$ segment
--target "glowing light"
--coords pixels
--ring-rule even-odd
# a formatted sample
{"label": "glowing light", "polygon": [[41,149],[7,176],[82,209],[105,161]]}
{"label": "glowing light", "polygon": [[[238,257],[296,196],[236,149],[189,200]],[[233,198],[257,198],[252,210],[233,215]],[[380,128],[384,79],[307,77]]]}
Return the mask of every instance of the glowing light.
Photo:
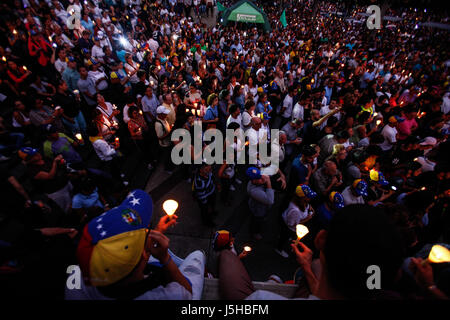
{"label": "glowing light", "polygon": [[120,37],[119,39],[119,43],[120,42],[122,46],[126,46],[128,42],[127,39],[123,38],[125,37]]}
{"label": "glowing light", "polygon": [[17,33],[17,32],[14,28],[13,33],[15,36]]}
{"label": "glowing light", "polygon": [[26,71],[27,71],[27,67],[25,66],[21,67]]}
{"label": "glowing light", "polygon": [[81,141],[82,139],[82,135],[79,133],[78,132],[75,136],[77,139]]}
{"label": "glowing light", "polygon": [[6,62],[7,60],[5,56],[2,56],[2,61]]}
{"label": "glowing light", "polygon": [[174,214],[178,207],[178,202],[174,200],[166,200],[163,204],[163,208],[166,213],[169,217],[170,218],[172,218],[173,213]]}
{"label": "glowing light", "polygon": [[301,224],[298,224],[296,227],[297,241],[296,239],[295,245],[298,245],[298,243],[305,235],[309,233],[309,229],[305,226]]}
{"label": "glowing light", "polygon": [[450,262],[450,252],[446,247],[439,245],[434,245],[431,250],[427,259],[422,262],[423,265],[427,263],[427,262],[436,263],[441,263]]}
{"label": "glowing light", "polygon": [[252,248],[249,246],[245,246],[244,249],[244,251],[248,252],[252,251]]}

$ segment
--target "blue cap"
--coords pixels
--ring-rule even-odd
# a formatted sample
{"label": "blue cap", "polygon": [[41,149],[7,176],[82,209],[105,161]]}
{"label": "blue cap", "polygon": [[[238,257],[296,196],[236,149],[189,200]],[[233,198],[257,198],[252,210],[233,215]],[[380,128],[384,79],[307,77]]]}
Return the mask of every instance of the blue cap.
{"label": "blue cap", "polygon": [[85,55],[86,54],[90,52],[89,51],[87,48],[83,48],[82,51]]}
{"label": "blue cap", "polygon": [[298,185],[296,188],[296,195],[299,197],[305,197],[309,199],[313,199],[313,198],[317,197],[317,193],[312,190],[308,185],[302,184],[303,185]]}
{"label": "blue cap", "polygon": [[68,61],[71,62],[75,62],[76,61],[74,57],[73,56],[69,56],[71,57],[68,57]]}
{"label": "blue cap", "polygon": [[30,157],[38,153],[38,150],[30,147],[22,147],[18,152],[19,157],[23,160],[25,160]]}
{"label": "blue cap", "polygon": [[246,172],[246,175],[252,180],[256,179],[260,179],[261,177],[261,173],[259,169],[255,167],[249,167]]}
{"label": "blue cap", "polygon": [[263,112],[261,118],[263,120],[270,120],[271,118],[267,112]]}
{"label": "blue cap", "polygon": [[367,193],[368,186],[367,182],[361,179],[358,179],[354,181],[352,185],[356,193],[360,196],[368,196],[368,191]]}
{"label": "blue cap", "polygon": [[345,205],[344,199],[341,193],[333,191],[332,193],[331,191],[329,198],[330,200],[333,204],[336,209],[342,209]]}

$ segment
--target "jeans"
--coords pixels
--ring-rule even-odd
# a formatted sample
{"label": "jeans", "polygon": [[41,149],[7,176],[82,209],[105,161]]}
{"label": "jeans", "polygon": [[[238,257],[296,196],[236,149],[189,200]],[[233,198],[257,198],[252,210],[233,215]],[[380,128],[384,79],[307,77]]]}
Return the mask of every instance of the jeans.
{"label": "jeans", "polygon": [[63,122],[67,129],[73,134],[79,133],[86,134],[86,127],[87,127],[85,119],[81,111],[80,111],[77,116],[73,118],[74,122],[74,123],[71,122],[63,118]]}

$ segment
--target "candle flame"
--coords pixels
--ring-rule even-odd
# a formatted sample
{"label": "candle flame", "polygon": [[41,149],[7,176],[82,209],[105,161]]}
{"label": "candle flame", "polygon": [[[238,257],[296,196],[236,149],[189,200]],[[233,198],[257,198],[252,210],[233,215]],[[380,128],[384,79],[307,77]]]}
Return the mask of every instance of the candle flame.
{"label": "candle flame", "polygon": [[428,260],[431,262],[436,263],[450,262],[450,252],[446,247],[439,245],[434,245],[431,250],[429,254]]}
{"label": "candle flame", "polygon": [[309,231],[307,227],[301,224],[298,224],[296,227],[296,233],[299,241],[300,240],[305,236],[305,235],[309,233]]}
{"label": "candle flame", "polygon": [[170,217],[174,214],[178,207],[178,202],[174,200],[166,200],[163,204],[163,208],[167,215]]}

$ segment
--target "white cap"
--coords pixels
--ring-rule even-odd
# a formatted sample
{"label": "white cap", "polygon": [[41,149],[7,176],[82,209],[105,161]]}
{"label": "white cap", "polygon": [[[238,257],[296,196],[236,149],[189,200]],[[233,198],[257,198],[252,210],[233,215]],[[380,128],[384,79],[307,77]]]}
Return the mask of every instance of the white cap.
{"label": "white cap", "polygon": [[437,142],[436,138],[432,137],[426,137],[420,144],[420,145],[425,146],[429,145],[433,146],[437,144]]}
{"label": "white cap", "polygon": [[167,108],[162,105],[158,107],[156,111],[158,115],[159,114],[166,114],[166,115],[170,113],[170,112]]}
{"label": "white cap", "polygon": [[225,70],[225,65],[223,63],[219,65],[220,68],[224,70]]}

